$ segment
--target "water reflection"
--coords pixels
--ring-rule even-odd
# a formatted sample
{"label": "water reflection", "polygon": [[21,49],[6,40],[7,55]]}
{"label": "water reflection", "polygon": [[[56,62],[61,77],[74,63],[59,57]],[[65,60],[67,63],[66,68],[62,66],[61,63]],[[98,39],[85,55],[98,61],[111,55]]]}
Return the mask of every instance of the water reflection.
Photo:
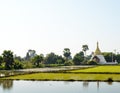
{"label": "water reflection", "polygon": [[0,85],[4,90],[7,89],[9,90],[10,89],[13,87],[13,81],[11,80],[0,80]]}
{"label": "water reflection", "polygon": [[[120,83],[116,82],[94,82],[82,81],[84,82],[77,81],[73,82],[63,81],[21,81],[23,80],[19,81],[5,80],[0,80],[0,93],[113,93],[115,91],[116,91],[115,93],[119,93],[120,85]],[[7,89],[7,92],[6,91]]]}

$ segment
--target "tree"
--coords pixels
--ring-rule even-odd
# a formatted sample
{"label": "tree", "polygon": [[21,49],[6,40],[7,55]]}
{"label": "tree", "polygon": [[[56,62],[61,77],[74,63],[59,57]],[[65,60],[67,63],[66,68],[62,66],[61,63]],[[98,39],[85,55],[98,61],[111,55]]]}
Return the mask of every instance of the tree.
{"label": "tree", "polygon": [[85,54],[86,57],[86,51],[89,50],[88,45],[82,45],[82,49]]}
{"label": "tree", "polygon": [[115,61],[114,57],[115,59],[115,54],[114,54],[110,52],[106,52],[102,53],[105,58],[107,62],[112,62],[113,59]]}
{"label": "tree", "polygon": [[74,56],[73,61],[75,65],[80,65],[84,60],[84,53],[82,51],[78,53]]}
{"label": "tree", "polygon": [[14,62],[14,69],[23,69],[23,61],[22,63],[19,59],[15,59]]}
{"label": "tree", "polygon": [[99,64],[95,61],[89,61],[88,64],[91,65],[96,65]]}
{"label": "tree", "polygon": [[66,66],[70,66],[75,64],[71,61],[73,60],[68,60],[66,61],[65,61],[64,65]]}
{"label": "tree", "polygon": [[66,60],[71,59],[71,53],[69,48],[64,48],[63,54],[66,59]]}
{"label": "tree", "polygon": [[0,66],[1,66],[3,61],[3,57],[1,55],[0,57]]}
{"label": "tree", "polygon": [[29,49],[27,53],[26,54],[25,60],[26,58],[26,60],[30,60],[32,58],[36,56],[36,51],[34,50]]}
{"label": "tree", "polygon": [[13,52],[12,53],[9,49],[8,51],[6,50],[5,50],[2,55],[3,55],[3,60],[5,63],[5,69],[9,70],[13,68],[12,67],[14,63]]}
{"label": "tree", "polygon": [[43,61],[44,57],[41,53],[40,55],[36,55],[32,60],[36,66],[37,67],[39,67],[40,63]]}
{"label": "tree", "polygon": [[57,55],[54,53],[50,53],[49,55],[48,53],[45,59],[45,64],[64,64],[64,58],[63,60],[62,56]]}
{"label": "tree", "polygon": [[57,61],[56,59],[57,64],[64,64],[65,61],[63,57],[62,56],[58,56],[57,54]]}

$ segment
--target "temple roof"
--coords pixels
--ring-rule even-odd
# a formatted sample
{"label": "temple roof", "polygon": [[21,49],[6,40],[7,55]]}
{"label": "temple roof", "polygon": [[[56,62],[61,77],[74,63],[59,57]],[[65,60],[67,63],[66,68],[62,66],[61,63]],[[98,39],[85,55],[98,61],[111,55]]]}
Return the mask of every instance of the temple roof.
{"label": "temple roof", "polygon": [[102,54],[99,48],[99,43],[97,41],[97,47],[95,52],[94,55],[101,55]]}

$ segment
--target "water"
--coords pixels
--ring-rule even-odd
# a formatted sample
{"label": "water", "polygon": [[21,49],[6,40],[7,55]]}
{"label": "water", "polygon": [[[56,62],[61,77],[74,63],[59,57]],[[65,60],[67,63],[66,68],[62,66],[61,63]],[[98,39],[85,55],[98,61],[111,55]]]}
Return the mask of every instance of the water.
{"label": "water", "polygon": [[120,83],[118,82],[83,82],[77,81],[73,82],[61,81],[15,81],[7,80],[4,80],[0,81],[0,93],[120,93]]}

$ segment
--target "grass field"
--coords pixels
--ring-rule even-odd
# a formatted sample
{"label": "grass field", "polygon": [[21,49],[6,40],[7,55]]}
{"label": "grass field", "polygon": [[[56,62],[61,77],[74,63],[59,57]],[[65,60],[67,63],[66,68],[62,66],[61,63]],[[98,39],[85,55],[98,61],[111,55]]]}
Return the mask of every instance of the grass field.
{"label": "grass field", "polygon": [[[58,72],[54,73],[53,72],[49,73],[37,73],[29,74],[21,75],[13,76],[2,78],[0,79],[6,79],[21,80],[55,80],[66,81],[83,80],[98,81],[98,80],[101,81],[108,81],[108,79],[112,79],[114,81],[120,81],[120,70],[120,66],[99,66],[91,68],[90,68],[78,70],[73,70],[66,73],[62,72],[63,73]],[[103,74],[99,73],[101,72],[105,73]],[[85,73],[80,73],[82,72],[87,72]],[[111,73],[113,74],[108,74],[110,73]],[[77,72],[79,73],[74,73]],[[115,74],[118,73],[119,73],[119,74]],[[107,74],[105,74],[106,72]]]}
{"label": "grass field", "polygon": [[69,80],[67,81],[72,80],[91,80],[96,81],[97,80],[102,81],[106,81],[110,78],[112,78],[112,80],[116,81],[120,81],[120,74],[79,74],[65,73],[38,73],[34,74],[22,75],[17,76],[13,76],[4,78],[4,79],[8,79],[21,80],[60,80],[65,81]]}
{"label": "grass field", "polygon": [[120,73],[120,66],[99,66],[95,67],[86,69],[77,70],[69,71],[72,72],[87,72],[98,73],[102,73],[100,72],[105,73]]}

